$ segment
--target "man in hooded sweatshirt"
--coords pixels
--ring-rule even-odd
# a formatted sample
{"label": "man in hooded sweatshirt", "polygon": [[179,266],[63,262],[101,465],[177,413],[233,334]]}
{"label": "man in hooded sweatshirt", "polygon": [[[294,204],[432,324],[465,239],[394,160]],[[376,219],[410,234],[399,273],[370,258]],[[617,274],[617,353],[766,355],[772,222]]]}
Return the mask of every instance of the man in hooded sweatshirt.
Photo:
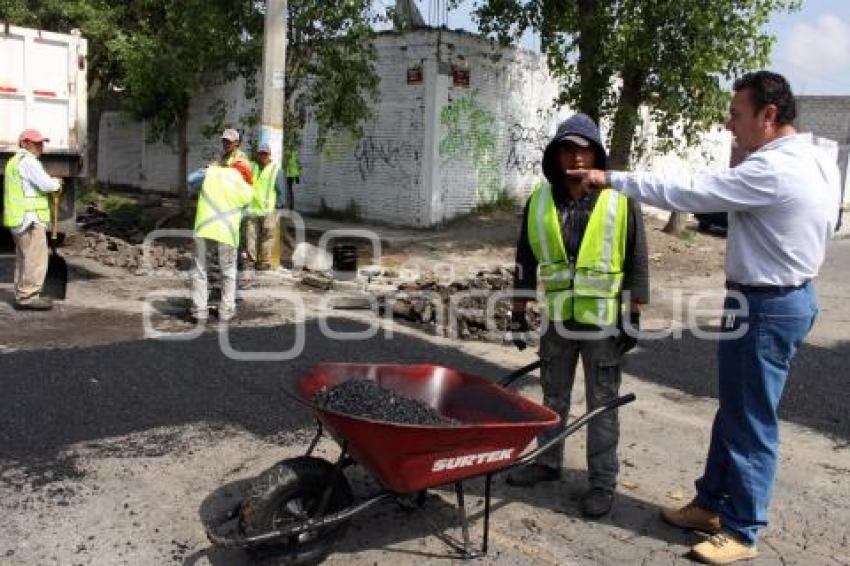
{"label": "man in hooded sweatshirt", "polygon": [[[648,260],[644,227],[639,204],[615,191],[588,192],[565,174],[566,170],[604,168],[608,158],[595,123],[585,114],[576,114],[561,124],[543,154],[542,170],[548,182],[539,182],[528,201],[517,248],[514,288],[518,292],[513,302],[511,328],[514,344],[521,350],[526,347],[525,337],[529,327],[526,315],[527,302],[534,294],[539,278],[544,290],[547,326],[540,340],[541,376],[545,405],[562,415],[562,424],[543,433],[538,440],[542,445],[563,429],[568,413],[578,358],[582,357],[588,411],[616,398],[621,381],[621,361],[624,353],[636,345],[635,331],[639,326],[640,306],[649,300]],[[586,517],[602,517],[612,508],[618,470],[617,448],[619,435],[618,413],[608,412],[588,424],[587,455],[589,489],[582,498],[581,509]],[[542,454],[536,462],[509,475],[507,483],[520,487],[561,478],[564,442]]]}

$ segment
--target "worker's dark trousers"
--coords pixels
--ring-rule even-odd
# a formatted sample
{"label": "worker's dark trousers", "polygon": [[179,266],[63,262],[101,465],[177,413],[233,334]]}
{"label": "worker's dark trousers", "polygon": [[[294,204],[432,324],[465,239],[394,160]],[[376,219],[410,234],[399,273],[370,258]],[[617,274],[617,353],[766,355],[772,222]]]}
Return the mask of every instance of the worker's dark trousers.
{"label": "worker's dark trousers", "polygon": [[[616,398],[621,384],[621,353],[617,339],[612,336],[600,338],[578,339],[559,335],[554,324],[550,324],[541,340],[540,355],[542,361],[541,376],[545,405],[560,414],[562,418],[560,425],[546,431],[539,436],[538,441],[541,445],[563,430],[568,418],[572,391],[579,355],[582,359],[585,379],[586,406],[588,411]],[[619,436],[618,412],[611,411],[591,420],[587,426],[587,466],[590,486],[614,491],[618,469],[617,447]],[[564,442],[540,455],[538,462],[559,469],[563,464]]]}

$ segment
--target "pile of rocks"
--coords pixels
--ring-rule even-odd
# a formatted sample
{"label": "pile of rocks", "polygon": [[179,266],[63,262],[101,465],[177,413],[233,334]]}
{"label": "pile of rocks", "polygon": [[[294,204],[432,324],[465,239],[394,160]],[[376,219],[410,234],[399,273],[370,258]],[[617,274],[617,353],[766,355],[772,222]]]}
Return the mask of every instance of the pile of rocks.
{"label": "pile of rocks", "polygon": [[88,205],[85,210],[77,215],[77,222],[80,229],[86,233],[95,232],[116,238],[132,244],[139,244],[143,242],[145,236],[144,232],[131,222],[124,222],[113,219],[107,213],[92,205]]}
{"label": "pile of rocks", "polygon": [[[391,311],[393,316],[413,322],[435,326],[438,333],[451,337],[502,342],[509,327],[511,315],[511,303],[510,292],[513,287],[513,270],[502,265],[489,270],[478,272],[474,277],[446,282],[429,275],[412,282],[400,283],[393,291],[377,293],[378,305],[384,314]],[[541,314],[537,303],[529,303],[528,316],[531,328],[539,327]],[[494,299],[494,294],[500,295]]]}
{"label": "pile of rocks", "polygon": [[143,256],[144,245],[140,244],[132,244],[120,238],[108,235],[95,231],[81,233],[78,245],[69,247],[69,251],[83,257],[94,259],[104,265],[123,268],[142,276],[148,268],[156,270],[167,269],[178,271],[186,271],[190,269],[192,264],[192,250],[188,247],[168,247],[157,244],[149,246],[149,258],[147,266]]}
{"label": "pile of rocks", "polygon": [[455,426],[461,424],[457,420],[444,416],[428,405],[420,401],[406,397],[396,392],[382,387],[373,381],[360,379],[350,379],[332,387],[323,389],[314,397],[313,401],[317,407],[342,413],[391,423],[442,426]]}

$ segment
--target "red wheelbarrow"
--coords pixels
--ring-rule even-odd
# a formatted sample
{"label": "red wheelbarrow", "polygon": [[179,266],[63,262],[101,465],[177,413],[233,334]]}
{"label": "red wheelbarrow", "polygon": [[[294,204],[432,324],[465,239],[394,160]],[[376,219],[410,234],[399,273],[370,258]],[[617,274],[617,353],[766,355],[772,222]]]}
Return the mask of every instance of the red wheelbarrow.
{"label": "red wheelbarrow", "polygon": [[[527,464],[596,417],[636,399],[630,393],[593,410],[568,425],[559,435],[534,450],[523,452],[540,431],[559,424],[560,415],[508,389],[519,378],[540,366],[540,360],[516,371],[497,382],[437,365],[323,364],[304,375],[287,380],[284,385],[288,396],[313,410],[318,429],[304,456],[281,461],[254,480],[250,491],[236,509],[206,530],[213,545],[244,548],[268,564],[303,564],[320,562],[328,555],[353,516],[389,499],[403,501],[415,495],[421,504],[427,489],[454,483],[464,544],[458,548],[463,558],[474,558],[487,554],[492,476]],[[315,406],[311,400],[321,390],[352,379],[376,381],[378,385],[427,404],[441,414],[461,422],[456,426],[431,426],[399,424],[340,413]],[[463,480],[485,477],[483,540],[479,551],[471,544],[464,502]],[[343,469],[357,463],[373,475],[383,490],[356,503]],[[341,447],[336,463],[311,456],[325,430]],[[239,534],[222,534],[221,525],[239,517]]]}

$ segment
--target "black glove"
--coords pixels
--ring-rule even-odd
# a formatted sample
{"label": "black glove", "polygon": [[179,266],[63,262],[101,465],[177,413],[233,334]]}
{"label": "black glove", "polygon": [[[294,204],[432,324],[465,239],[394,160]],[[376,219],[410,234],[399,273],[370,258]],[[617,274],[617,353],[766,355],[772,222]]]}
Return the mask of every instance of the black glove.
{"label": "black glove", "polygon": [[635,348],[638,343],[637,336],[631,335],[632,334],[636,334],[640,329],[640,312],[629,312],[630,334],[625,332],[621,321],[620,328],[620,333],[618,337],[620,352],[624,354]]}
{"label": "black glove", "polygon": [[511,315],[511,320],[509,329],[510,333],[510,339],[519,351],[523,351],[528,346],[527,339],[527,335],[530,329],[528,321],[525,312],[521,311],[513,311]]}

